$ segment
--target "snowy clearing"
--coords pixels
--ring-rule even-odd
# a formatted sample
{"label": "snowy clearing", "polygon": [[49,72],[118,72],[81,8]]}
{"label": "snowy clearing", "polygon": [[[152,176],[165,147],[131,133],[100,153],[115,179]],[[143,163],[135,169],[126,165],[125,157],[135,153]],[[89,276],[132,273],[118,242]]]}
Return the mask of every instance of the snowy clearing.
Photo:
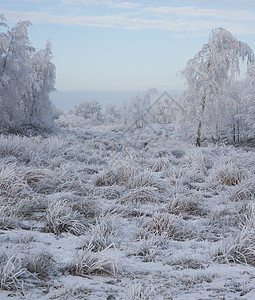
{"label": "snowy clearing", "polygon": [[138,129],[132,131],[115,126],[96,126],[85,129],[77,128],[62,129],[57,135],[43,137],[0,136],[0,265],[1,299],[110,299],[255,299],[255,174],[254,153],[252,149],[245,150],[231,146],[209,145],[199,148],[166,135],[163,127]]}

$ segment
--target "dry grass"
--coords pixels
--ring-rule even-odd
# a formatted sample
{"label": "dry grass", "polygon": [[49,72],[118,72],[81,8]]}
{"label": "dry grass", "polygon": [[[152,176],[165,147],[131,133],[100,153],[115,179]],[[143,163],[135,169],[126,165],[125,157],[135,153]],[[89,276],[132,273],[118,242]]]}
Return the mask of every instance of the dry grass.
{"label": "dry grass", "polygon": [[132,284],[130,291],[130,295],[129,300],[146,300],[157,299],[157,297],[155,289],[152,283],[149,287],[145,287],[140,284],[134,284],[133,286]]}
{"label": "dry grass", "polygon": [[249,228],[251,227],[244,226],[237,234],[235,237],[231,238],[224,242],[222,246],[218,249],[217,253],[214,255],[214,259],[222,263],[240,263],[249,264],[255,267],[255,232],[254,228]]}
{"label": "dry grass", "polygon": [[152,218],[139,233],[139,236],[147,238],[151,234],[168,237],[167,238],[179,241],[196,238],[197,236],[196,232],[190,222],[183,220],[181,216],[176,216],[171,214],[165,213],[155,213]]}
{"label": "dry grass", "polygon": [[46,280],[53,269],[54,260],[51,254],[44,251],[37,253],[19,253],[8,255],[7,251],[0,254],[0,285],[1,289],[8,290],[21,290],[24,292],[25,288],[31,287],[33,285],[43,286],[46,283],[41,280]]}
{"label": "dry grass", "polygon": [[67,270],[72,274],[78,276],[85,277],[89,275],[95,275],[104,274],[112,276],[116,276],[118,272],[118,269],[114,261],[108,258],[104,255],[104,251],[100,252],[96,252],[96,253],[92,251],[91,247],[88,247],[88,248],[78,251],[70,265],[67,266]]}
{"label": "dry grass", "polygon": [[204,209],[201,208],[198,202],[199,201],[191,200],[190,199],[190,198],[182,194],[175,194],[171,200],[170,201],[168,207],[168,212],[171,214],[180,215],[178,214],[187,215],[200,215],[204,214]]}
{"label": "dry grass", "polygon": [[158,175],[148,170],[146,170],[142,172],[135,173],[131,176],[129,178],[127,186],[128,189],[132,189],[136,188],[147,187],[153,188],[158,191],[158,192],[163,193],[167,190],[166,185],[164,181],[157,176]]}
{"label": "dry grass", "polygon": [[108,215],[97,218],[95,224],[90,224],[88,229],[87,232],[86,238],[81,242],[81,248],[90,248],[92,252],[93,251],[101,251],[108,247],[115,246],[115,237],[117,236],[118,232],[114,215],[108,214]]}
{"label": "dry grass", "polygon": [[95,185],[98,186],[106,186],[119,185],[126,184],[129,180],[134,174],[134,169],[130,163],[123,161],[125,162],[117,162],[113,164],[110,168],[106,168],[97,175],[95,179]]}
{"label": "dry grass", "polygon": [[255,180],[254,176],[251,176],[251,177],[244,181],[239,185],[236,188],[233,193],[231,197],[231,200],[237,202],[237,201],[250,200],[254,200],[255,198]]}
{"label": "dry grass", "polygon": [[81,215],[77,212],[73,211],[71,207],[68,205],[67,201],[61,199],[56,202],[50,205],[46,212],[45,217],[45,231],[54,233],[54,234],[58,235],[64,232],[69,232],[75,235],[83,235],[86,231],[86,227],[82,221]]}
{"label": "dry grass", "polygon": [[129,190],[120,198],[119,202],[123,204],[127,204],[130,203],[134,204],[139,203],[143,204],[144,203],[154,203],[159,202],[159,195],[154,187],[147,186],[143,186],[141,187],[133,188]]}
{"label": "dry grass", "polygon": [[241,166],[231,162],[229,162],[216,167],[214,167],[211,171],[211,179],[212,183],[230,186],[235,186],[239,184],[249,176],[249,172]]}

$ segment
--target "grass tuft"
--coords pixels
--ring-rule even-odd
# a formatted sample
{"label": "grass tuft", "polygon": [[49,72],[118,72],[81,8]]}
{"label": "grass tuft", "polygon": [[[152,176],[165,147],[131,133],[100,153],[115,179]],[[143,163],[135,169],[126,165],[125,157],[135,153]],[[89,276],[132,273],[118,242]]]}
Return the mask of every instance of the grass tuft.
{"label": "grass tuft", "polygon": [[195,229],[191,226],[190,222],[183,220],[181,216],[176,216],[171,214],[165,213],[155,213],[151,219],[140,232],[139,236],[147,238],[151,234],[168,237],[167,238],[179,241],[183,241],[187,239],[192,239],[197,237]]}
{"label": "grass tuft", "polygon": [[223,263],[241,263],[250,265],[255,266],[255,228],[251,228],[247,226],[243,226],[243,228],[238,232],[236,236],[227,240],[223,244],[218,250],[214,256],[214,260]]}

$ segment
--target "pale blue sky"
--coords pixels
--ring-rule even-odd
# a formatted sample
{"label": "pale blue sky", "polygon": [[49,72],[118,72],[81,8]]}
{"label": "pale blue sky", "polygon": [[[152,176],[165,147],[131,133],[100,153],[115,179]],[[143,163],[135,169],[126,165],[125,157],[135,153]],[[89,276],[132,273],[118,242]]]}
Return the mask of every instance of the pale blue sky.
{"label": "pale blue sky", "polygon": [[29,20],[34,24],[29,30],[29,35],[33,45],[38,48],[42,48],[48,39],[53,45],[54,62],[57,68],[57,80],[56,89],[61,90],[145,90],[150,87],[154,87],[160,90],[183,90],[184,80],[176,76],[177,72],[184,68],[188,59],[193,57],[207,41],[211,30],[218,27],[222,27],[228,30],[239,39],[247,43],[255,50],[255,5],[254,0],[190,0],[156,1],[86,0],[0,0],[0,13],[4,13],[10,26],[20,20]]}

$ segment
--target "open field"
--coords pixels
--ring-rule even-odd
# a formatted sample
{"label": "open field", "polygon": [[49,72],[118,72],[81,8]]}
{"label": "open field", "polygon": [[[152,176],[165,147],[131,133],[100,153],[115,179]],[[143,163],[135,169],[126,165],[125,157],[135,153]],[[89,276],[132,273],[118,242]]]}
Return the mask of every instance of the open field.
{"label": "open field", "polygon": [[96,126],[88,128],[69,127],[46,137],[0,136],[0,299],[8,299],[154,299],[255,299],[255,167],[253,150],[220,145],[205,145],[199,148],[166,134],[168,129],[158,127],[133,130],[111,126]]}

